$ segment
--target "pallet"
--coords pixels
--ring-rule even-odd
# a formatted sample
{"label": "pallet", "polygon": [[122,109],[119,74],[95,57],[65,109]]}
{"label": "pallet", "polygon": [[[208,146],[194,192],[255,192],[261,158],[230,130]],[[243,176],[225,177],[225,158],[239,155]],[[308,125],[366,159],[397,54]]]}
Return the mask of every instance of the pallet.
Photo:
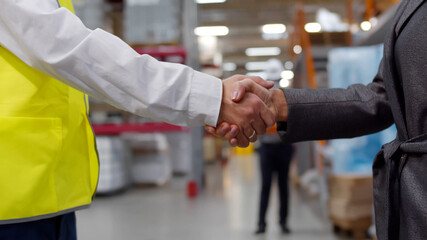
{"label": "pallet", "polygon": [[353,239],[368,239],[366,232],[371,225],[372,221],[371,217],[369,217],[353,220],[347,219],[343,219],[335,218],[331,216],[331,220],[333,224],[334,232],[341,235],[345,235],[350,237]]}

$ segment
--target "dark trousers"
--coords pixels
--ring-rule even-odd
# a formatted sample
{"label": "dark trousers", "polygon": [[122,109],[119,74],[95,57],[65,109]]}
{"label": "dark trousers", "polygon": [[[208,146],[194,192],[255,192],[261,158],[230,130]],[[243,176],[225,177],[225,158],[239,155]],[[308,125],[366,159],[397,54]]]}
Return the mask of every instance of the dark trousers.
{"label": "dark trousers", "polygon": [[274,172],[277,172],[280,203],[280,209],[279,213],[280,219],[280,224],[285,227],[287,223],[288,207],[288,177],[289,167],[293,152],[293,148],[291,144],[278,143],[276,144],[262,144],[260,148],[260,165],[262,180],[262,182],[259,211],[259,219],[258,224],[259,228],[266,228],[266,223],[265,219],[268,206],[271,186]]}
{"label": "dark trousers", "polygon": [[21,223],[0,225],[0,240],[77,240],[76,229],[76,221],[75,212],[70,213],[55,217],[46,219],[28,222]]}

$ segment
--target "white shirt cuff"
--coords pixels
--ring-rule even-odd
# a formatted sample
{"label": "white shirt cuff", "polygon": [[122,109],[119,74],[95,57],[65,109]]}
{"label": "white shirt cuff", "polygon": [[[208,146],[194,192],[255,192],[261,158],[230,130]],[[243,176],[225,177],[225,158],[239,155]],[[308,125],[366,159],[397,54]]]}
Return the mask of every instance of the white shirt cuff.
{"label": "white shirt cuff", "polygon": [[192,125],[200,125],[200,123],[213,126],[217,125],[221,105],[222,97],[222,81],[215,77],[196,71],[194,71],[189,101],[189,117]]}

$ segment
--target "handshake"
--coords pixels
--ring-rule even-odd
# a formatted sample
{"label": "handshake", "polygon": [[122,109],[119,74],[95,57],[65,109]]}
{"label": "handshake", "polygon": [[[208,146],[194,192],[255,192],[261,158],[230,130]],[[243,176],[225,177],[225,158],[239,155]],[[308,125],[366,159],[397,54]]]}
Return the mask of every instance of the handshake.
{"label": "handshake", "polygon": [[273,82],[263,80],[262,78],[253,76],[236,75],[223,80],[223,94],[219,117],[217,123],[217,127],[205,126],[205,130],[218,137],[226,138],[232,146],[247,147],[249,143],[257,141],[257,135],[265,134],[267,129],[274,126],[277,121],[287,121],[287,106],[285,97],[282,91],[278,89],[272,90],[268,90],[274,86]]}

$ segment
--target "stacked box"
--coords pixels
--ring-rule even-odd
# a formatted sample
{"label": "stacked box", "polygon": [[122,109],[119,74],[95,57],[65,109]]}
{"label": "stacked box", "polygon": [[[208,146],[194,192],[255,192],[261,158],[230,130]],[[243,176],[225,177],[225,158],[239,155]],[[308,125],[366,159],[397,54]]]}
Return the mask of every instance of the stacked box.
{"label": "stacked box", "polygon": [[351,220],[355,220],[369,218],[372,216],[373,197],[373,184],[371,175],[355,175],[347,174],[345,175],[334,175],[328,178],[329,191],[330,197],[329,195],[328,205],[330,217],[334,219]]}

